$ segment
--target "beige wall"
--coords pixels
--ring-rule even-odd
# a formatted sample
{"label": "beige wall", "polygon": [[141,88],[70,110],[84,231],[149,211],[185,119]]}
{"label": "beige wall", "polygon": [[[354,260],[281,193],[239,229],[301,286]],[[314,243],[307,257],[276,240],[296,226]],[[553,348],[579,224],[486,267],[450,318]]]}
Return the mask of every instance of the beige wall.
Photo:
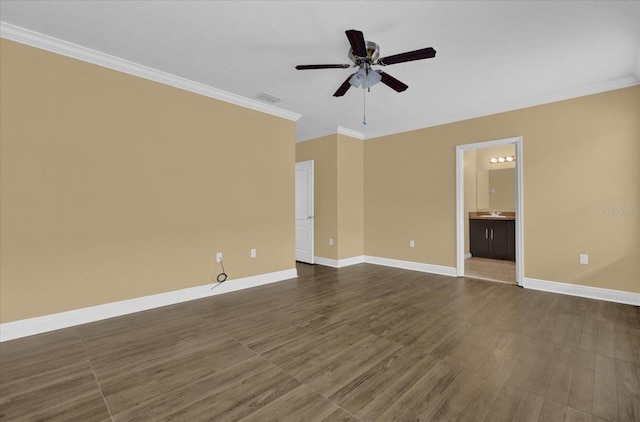
{"label": "beige wall", "polygon": [[[1,186],[0,321],[6,322],[211,283],[220,268],[215,261],[215,252],[222,251],[229,280],[295,268],[294,205],[295,122],[293,122],[19,44],[3,40],[0,48],[1,136]],[[257,248],[257,258],[250,259],[250,248]]]}
{"label": "beige wall", "polygon": [[[615,215],[606,214],[605,209],[638,209],[640,205],[640,85],[629,88],[574,99],[365,141],[364,187],[365,254],[369,255],[456,267],[455,194],[455,146],[461,144],[523,136],[523,146],[525,277],[640,293],[640,217],[637,212]],[[590,254],[590,265],[579,265],[580,253]],[[408,248],[409,239],[416,239],[415,249]]]}
{"label": "beige wall", "polygon": [[[433,264],[455,266],[455,141],[451,138],[454,125],[447,125],[426,130],[427,136],[420,131],[404,133],[365,141],[364,189],[365,255]],[[410,240],[415,240],[415,248],[410,248]]]}
{"label": "beige wall", "polygon": [[363,141],[339,134],[337,136],[338,155],[337,160],[338,170],[338,260],[363,255],[364,247],[364,223],[363,218],[364,212],[363,159],[364,148]]}
{"label": "beige wall", "polygon": [[[363,213],[363,154],[364,150],[363,141],[339,134],[335,134],[296,144],[296,162],[314,160],[314,172],[315,240],[314,244],[315,256],[335,260],[363,255],[363,234],[364,230]],[[329,245],[329,239],[333,239],[333,245]]]}

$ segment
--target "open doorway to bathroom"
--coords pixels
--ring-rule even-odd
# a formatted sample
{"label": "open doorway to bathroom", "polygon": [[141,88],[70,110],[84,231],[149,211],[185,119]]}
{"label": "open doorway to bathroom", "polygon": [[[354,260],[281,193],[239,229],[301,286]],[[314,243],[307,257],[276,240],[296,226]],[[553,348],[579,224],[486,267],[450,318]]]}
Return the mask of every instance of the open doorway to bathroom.
{"label": "open doorway to bathroom", "polygon": [[523,273],[523,250],[522,180],[522,138],[518,137],[457,146],[457,275],[522,285]]}

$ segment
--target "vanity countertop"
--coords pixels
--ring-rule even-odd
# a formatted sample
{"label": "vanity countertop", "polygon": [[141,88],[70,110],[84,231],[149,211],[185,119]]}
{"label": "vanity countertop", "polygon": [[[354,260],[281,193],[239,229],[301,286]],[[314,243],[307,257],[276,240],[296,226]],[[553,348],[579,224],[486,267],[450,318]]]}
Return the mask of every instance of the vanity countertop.
{"label": "vanity countertop", "polygon": [[491,212],[487,211],[480,211],[476,212],[469,212],[469,219],[476,220],[508,220],[515,221],[515,212],[500,212],[500,216],[491,215]]}

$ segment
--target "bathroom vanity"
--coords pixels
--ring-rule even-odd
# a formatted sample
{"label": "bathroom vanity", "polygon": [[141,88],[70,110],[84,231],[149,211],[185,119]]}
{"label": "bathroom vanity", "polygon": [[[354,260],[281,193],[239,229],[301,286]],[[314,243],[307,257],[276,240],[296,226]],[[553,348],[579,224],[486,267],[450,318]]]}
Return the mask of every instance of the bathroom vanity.
{"label": "bathroom vanity", "polygon": [[499,214],[486,212],[469,212],[469,226],[470,252],[473,257],[479,257],[515,261],[515,213],[511,212],[504,212]]}

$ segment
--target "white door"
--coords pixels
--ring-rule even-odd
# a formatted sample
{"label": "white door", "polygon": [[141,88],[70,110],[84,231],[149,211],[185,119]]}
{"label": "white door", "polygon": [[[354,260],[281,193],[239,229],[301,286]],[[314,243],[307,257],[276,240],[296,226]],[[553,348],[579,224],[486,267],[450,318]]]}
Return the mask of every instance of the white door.
{"label": "white door", "polygon": [[295,216],[296,220],[295,224],[296,230],[296,261],[314,264],[314,222],[313,201],[314,173],[313,160],[297,163],[296,162],[295,182]]}

